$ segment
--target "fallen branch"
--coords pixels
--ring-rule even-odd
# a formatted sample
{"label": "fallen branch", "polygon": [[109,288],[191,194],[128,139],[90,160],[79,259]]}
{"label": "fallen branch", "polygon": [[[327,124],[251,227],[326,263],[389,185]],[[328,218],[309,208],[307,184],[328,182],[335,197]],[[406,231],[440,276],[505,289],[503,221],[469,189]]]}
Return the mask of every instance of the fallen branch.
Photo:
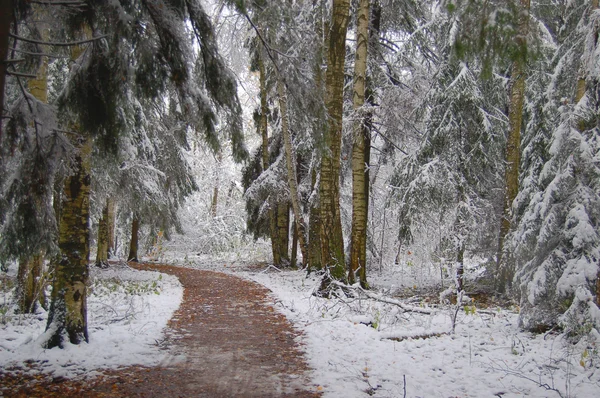
{"label": "fallen branch", "polygon": [[394,337],[386,337],[385,339],[399,342],[410,339],[425,339],[435,337],[440,337],[443,335],[447,335],[450,333],[444,332],[433,332],[429,333],[425,333],[413,335],[400,336]]}
{"label": "fallen branch", "polygon": [[369,291],[364,289],[358,285],[350,286],[339,282],[333,281],[333,285],[334,284],[344,289],[353,290],[358,291],[362,293],[367,297],[376,301],[382,302],[388,304],[394,305],[400,307],[403,311],[408,312],[414,312],[418,313],[431,315],[437,312],[435,309],[418,307],[414,306],[408,305],[398,300],[393,299],[377,295]]}

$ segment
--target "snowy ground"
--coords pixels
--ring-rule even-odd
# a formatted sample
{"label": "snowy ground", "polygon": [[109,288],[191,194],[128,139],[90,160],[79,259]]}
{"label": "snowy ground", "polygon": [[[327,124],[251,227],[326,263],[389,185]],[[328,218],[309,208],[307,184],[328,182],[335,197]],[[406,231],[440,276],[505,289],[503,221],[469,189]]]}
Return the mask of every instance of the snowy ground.
{"label": "snowy ground", "polygon": [[35,361],[41,364],[41,371],[53,372],[54,376],[65,376],[72,377],[81,374],[91,375],[94,369],[105,368],[113,368],[135,364],[157,365],[164,357],[157,344],[162,338],[163,329],[181,302],[183,295],[183,288],[176,277],[155,272],[141,271],[134,270],[126,266],[114,266],[104,271],[91,266],[91,293],[88,298],[89,344],[73,345],[67,344],[64,350],[57,349],[47,350],[41,346],[47,315],[42,308],[36,315],[13,315],[15,310],[7,305],[11,300],[10,293],[0,288],[0,304],[4,303],[0,323],[0,368],[6,369],[12,366],[21,366],[27,361]]}
{"label": "snowy ground", "polygon": [[[227,272],[261,283],[273,291],[273,305],[305,333],[302,339],[309,363],[315,369],[311,377],[325,397],[491,397],[495,396],[568,397],[600,397],[600,365],[597,346],[583,341],[575,345],[556,335],[532,335],[518,330],[516,311],[492,308],[483,309],[476,301],[458,312],[455,334],[450,334],[454,305],[431,308],[416,299],[402,307],[368,298],[324,299],[311,295],[320,282],[316,277],[307,277],[304,271],[252,270],[248,261],[240,255],[224,257],[217,261],[201,256],[189,254],[184,256],[167,256],[161,260],[189,267]],[[181,301],[182,287],[173,277],[121,267],[104,271],[93,269],[94,284],[89,306],[91,343],[86,345],[67,347],[68,356],[59,350],[43,350],[38,342],[44,323],[45,313],[32,317],[4,318],[0,326],[0,367],[5,368],[29,359],[45,361],[45,370],[68,375],[74,375],[102,367],[115,367],[137,363],[150,365],[159,363],[164,358],[156,344],[161,338],[164,326]],[[384,287],[389,290],[398,275],[387,273],[386,278],[370,277],[375,290]],[[423,335],[436,335],[428,338],[415,338]],[[431,311],[431,315],[413,311]]]}
{"label": "snowy ground", "polygon": [[[452,397],[574,397],[587,398],[600,396],[600,366],[598,348],[593,342],[583,341],[573,345],[560,335],[535,335],[520,331],[517,325],[517,309],[484,308],[475,301],[457,313],[455,334],[450,333],[455,306],[448,305],[431,308],[419,301],[413,301],[405,309],[369,298],[323,299],[311,295],[321,281],[315,277],[307,277],[304,271],[278,271],[272,267],[264,271],[249,272],[247,260],[236,258],[215,262],[201,256],[188,255],[185,259],[171,257],[169,261],[191,267],[232,273],[260,283],[273,291],[274,306],[304,332],[303,342],[310,365],[314,368],[313,380],[326,397]],[[370,282],[375,289],[393,290],[413,283],[407,273],[388,273],[381,277],[372,274]],[[411,311],[411,306],[416,310],[432,310],[432,315]],[[424,335],[433,337],[417,338]]]}

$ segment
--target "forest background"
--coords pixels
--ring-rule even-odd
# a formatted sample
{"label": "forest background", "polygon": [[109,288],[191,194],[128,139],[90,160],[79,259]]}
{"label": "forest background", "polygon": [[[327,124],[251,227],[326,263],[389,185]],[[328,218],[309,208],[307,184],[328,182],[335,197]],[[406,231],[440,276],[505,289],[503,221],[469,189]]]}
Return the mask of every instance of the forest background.
{"label": "forest background", "polygon": [[[574,341],[600,338],[599,217],[599,13],[597,0],[507,1],[227,1],[208,4],[192,0],[34,2],[3,0],[0,39],[2,89],[0,253],[4,269],[17,269],[15,304],[19,313],[35,312],[39,302],[48,309],[47,347],[88,341],[86,302],[89,252],[96,252],[96,264],[105,267],[110,256],[137,261],[139,251],[158,259],[166,247],[190,257],[252,252],[278,268],[297,265],[320,275],[319,296],[345,296],[369,287],[369,276],[376,273],[401,279],[399,286],[432,287],[467,304],[469,293],[481,292],[518,305],[520,328],[538,333],[556,329]],[[175,235],[173,243],[160,243]]]}

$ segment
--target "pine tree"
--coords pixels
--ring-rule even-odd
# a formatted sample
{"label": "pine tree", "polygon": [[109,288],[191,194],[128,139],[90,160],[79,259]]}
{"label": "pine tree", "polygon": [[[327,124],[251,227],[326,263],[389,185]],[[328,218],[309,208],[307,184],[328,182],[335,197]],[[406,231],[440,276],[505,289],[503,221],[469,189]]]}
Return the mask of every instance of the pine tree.
{"label": "pine tree", "polygon": [[519,285],[521,296],[520,325],[526,329],[541,331],[561,324],[571,336],[578,336],[594,329],[600,330],[600,319],[597,306],[593,298],[597,293],[599,246],[598,227],[600,211],[599,182],[600,172],[597,161],[599,128],[597,55],[598,41],[597,1],[581,1],[568,3],[565,22],[557,34],[558,47],[551,66],[551,78],[544,90],[542,115],[544,128],[531,131],[530,144],[524,153],[524,158],[531,165],[521,180],[528,193],[517,199],[518,227],[510,237],[511,250],[514,254],[514,263],[517,271],[515,280]]}

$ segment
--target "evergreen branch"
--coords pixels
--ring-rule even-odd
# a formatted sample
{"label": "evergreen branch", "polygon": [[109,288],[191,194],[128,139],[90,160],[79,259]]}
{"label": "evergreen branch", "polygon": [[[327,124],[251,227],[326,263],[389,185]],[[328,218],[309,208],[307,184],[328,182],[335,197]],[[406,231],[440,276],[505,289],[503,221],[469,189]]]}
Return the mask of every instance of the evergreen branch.
{"label": "evergreen branch", "polygon": [[49,42],[36,40],[19,36],[12,33],[8,33],[11,38],[35,44],[50,46],[61,47],[68,47],[75,46],[92,42],[108,37],[106,34],[89,39],[70,42]]}

